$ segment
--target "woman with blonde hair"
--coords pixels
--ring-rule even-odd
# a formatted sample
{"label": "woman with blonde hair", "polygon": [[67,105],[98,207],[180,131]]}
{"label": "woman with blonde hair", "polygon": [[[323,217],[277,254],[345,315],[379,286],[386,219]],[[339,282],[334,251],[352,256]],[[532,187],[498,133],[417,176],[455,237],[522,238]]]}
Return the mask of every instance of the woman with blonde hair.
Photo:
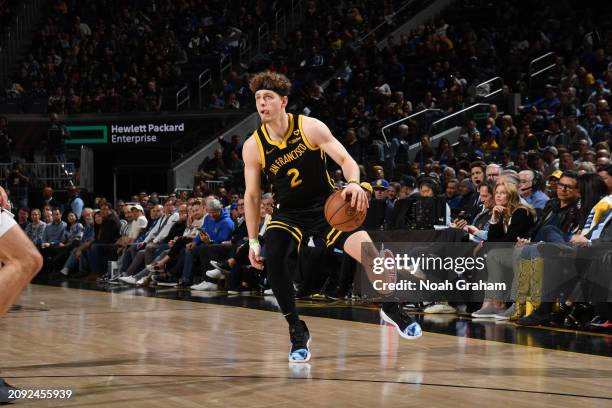
{"label": "woman with blonde hair", "polygon": [[[520,196],[515,183],[501,182],[495,186],[494,193],[495,205],[491,211],[491,216],[487,242],[507,242],[516,243],[529,236],[529,232],[536,220],[536,214],[533,208],[520,202]],[[496,283],[507,282],[506,289],[511,288],[513,266],[518,258],[522,244],[518,244],[515,248],[501,247],[490,249],[487,253],[486,263],[489,283]],[[492,317],[505,311],[504,291],[487,291],[482,307],[471,315],[475,317]]]}
{"label": "woman with blonde hair", "polygon": [[492,210],[491,225],[488,240],[490,242],[516,242],[518,237],[526,236],[534,221],[536,216],[535,210],[530,206],[521,204],[520,197],[516,184],[505,182],[497,184],[494,189],[495,203],[496,204]]}

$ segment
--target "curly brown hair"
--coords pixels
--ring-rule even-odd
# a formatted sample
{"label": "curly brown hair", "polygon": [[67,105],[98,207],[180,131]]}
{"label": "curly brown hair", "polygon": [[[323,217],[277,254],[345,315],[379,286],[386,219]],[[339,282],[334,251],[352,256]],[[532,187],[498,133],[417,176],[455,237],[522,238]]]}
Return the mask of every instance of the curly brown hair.
{"label": "curly brown hair", "polygon": [[258,90],[265,89],[274,91],[282,96],[288,96],[291,90],[291,82],[285,75],[269,71],[265,71],[257,74],[252,77],[249,83],[249,89],[255,94]]}

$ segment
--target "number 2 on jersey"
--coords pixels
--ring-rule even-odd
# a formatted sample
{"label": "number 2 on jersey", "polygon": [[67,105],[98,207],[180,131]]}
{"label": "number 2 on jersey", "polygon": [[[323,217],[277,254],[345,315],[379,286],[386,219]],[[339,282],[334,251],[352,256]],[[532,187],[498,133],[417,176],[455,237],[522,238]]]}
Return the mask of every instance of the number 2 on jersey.
{"label": "number 2 on jersey", "polygon": [[298,178],[300,176],[299,172],[296,168],[292,168],[287,171],[287,175],[292,177],[290,185],[292,189],[296,187],[302,183],[302,180]]}

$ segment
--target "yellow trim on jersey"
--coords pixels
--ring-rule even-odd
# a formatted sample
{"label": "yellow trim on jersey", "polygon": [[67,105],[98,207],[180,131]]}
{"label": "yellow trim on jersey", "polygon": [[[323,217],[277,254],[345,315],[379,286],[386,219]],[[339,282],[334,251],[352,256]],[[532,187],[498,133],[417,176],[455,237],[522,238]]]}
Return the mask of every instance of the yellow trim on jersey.
{"label": "yellow trim on jersey", "polygon": [[256,130],[253,134],[257,143],[260,155],[261,166],[263,170],[265,167],[265,154],[262,142],[261,141],[259,135],[257,131]]}
{"label": "yellow trim on jersey", "polygon": [[314,147],[316,146],[311,145],[306,136],[304,130],[303,132],[302,123],[302,115],[298,115],[298,126],[302,139],[307,147],[311,150],[315,151],[319,149],[319,147]]}
{"label": "yellow trim on jersey", "polygon": [[273,228],[277,228],[285,230],[291,234],[296,240],[299,246],[301,244],[301,240],[295,232],[284,226],[280,225],[275,225],[277,224],[271,225],[270,224],[266,227],[266,231]]}
{"label": "yellow trim on jersey", "polygon": [[287,228],[293,229],[299,236],[300,240],[302,239],[303,235],[300,229],[299,228],[288,224],[281,221],[275,220],[271,220],[268,225],[272,225],[277,224],[283,226]]}
{"label": "yellow trim on jersey", "polygon": [[336,187],[332,178],[327,170],[326,160],[326,156],[323,150],[324,149],[320,149],[321,153],[321,159],[323,160],[325,169],[325,174],[327,175],[327,179],[332,189],[335,189]]}
{"label": "yellow trim on jersey", "polygon": [[335,189],[336,187],[328,171],[326,169],[327,179],[332,189]]}
{"label": "yellow trim on jersey", "polygon": [[330,231],[327,235],[326,237],[326,241],[329,241],[330,237],[336,230],[332,227]]}
{"label": "yellow trim on jersey", "polygon": [[338,231],[338,232],[331,240],[330,239],[326,245],[328,247],[332,245],[333,245],[340,235],[341,235],[342,231]]}
{"label": "yellow trim on jersey", "polygon": [[294,121],[293,114],[288,113],[289,119],[289,126],[287,132],[281,141],[275,141],[271,139],[267,131],[265,124],[261,126],[262,131],[268,143],[278,147],[280,149],[286,148],[288,139],[292,135],[294,126]]}

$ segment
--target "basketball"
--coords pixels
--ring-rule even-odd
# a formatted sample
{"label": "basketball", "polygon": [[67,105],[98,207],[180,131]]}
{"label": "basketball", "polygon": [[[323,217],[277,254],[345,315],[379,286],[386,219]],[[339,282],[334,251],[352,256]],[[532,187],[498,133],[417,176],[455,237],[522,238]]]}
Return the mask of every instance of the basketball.
{"label": "basketball", "polygon": [[342,198],[342,191],[335,191],[326,201],[324,211],[327,222],[335,229],[345,232],[353,231],[362,225],[366,217],[367,211],[359,211],[350,205],[350,201],[351,197],[347,195],[346,200]]}

